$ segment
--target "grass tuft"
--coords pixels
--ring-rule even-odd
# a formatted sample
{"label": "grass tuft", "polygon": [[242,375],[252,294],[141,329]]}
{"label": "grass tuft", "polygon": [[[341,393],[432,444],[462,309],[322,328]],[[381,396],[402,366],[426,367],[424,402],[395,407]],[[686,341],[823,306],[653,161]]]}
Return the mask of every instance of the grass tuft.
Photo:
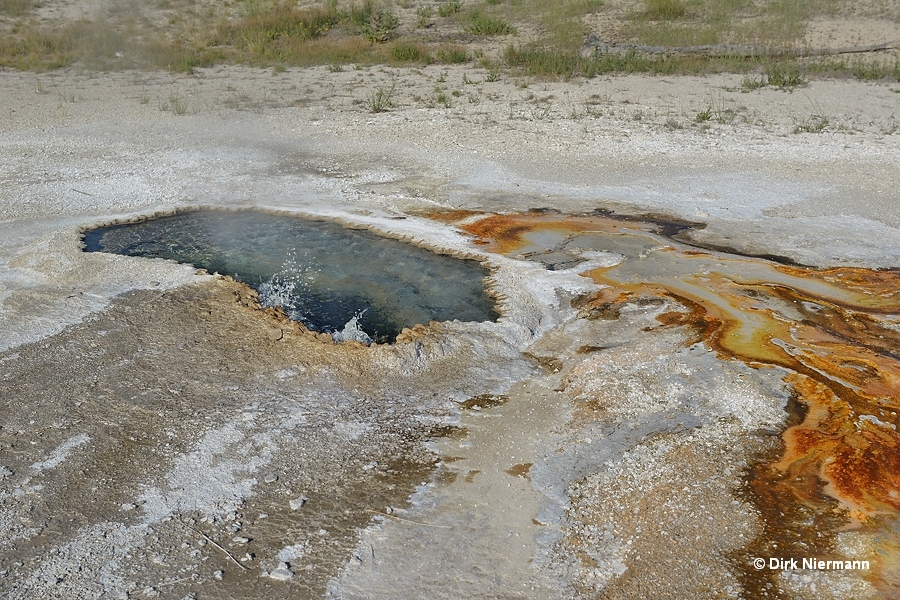
{"label": "grass tuft", "polygon": [[392,84],[390,88],[378,87],[371,93],[367,100],[367,107],[371,113],[379,113],[387,111],[392,105],[392,99],[395,89],[395,84]]}
{"label": "grass tuft", "polygon": [[460,46],[451,45],[439,48],[435,53],[435,57],[438,62],[445,64],[460,64],[469,62],[470,58],[466,49]]}
{"label": "grass tuft", "polygon": [[748,92],[756,90],[766,86],[767,82],[766,77],[762,75],[745,75],[741,84],[741,90],[744,92]]}
{"label": "grass tuft", "polygon": [[438,8],[438,15],[442,17],[449,17],[461,12],[462,5],[461,0],[443,0]]}
{"label": "grass tuft", "polygon": [[766,70],[766,78],[769,84],[780,89],[790,90],[799,86],[805,85],[808,82],[797,64],[777,62],[768,66]]}
{"label": "grass tuft", "polygon": [[466,26],[466,31],[474,35],[482,35],[486,36],[495,35],[507,35],[515,32],[514,28],[507,22],[498,18],[488,16],[478,10],[471,10],[468,15],[468,23]]}
{"label": "grass tuft", "polygon": [[828,118],[817,114],[812,114],[804,122],[800,123],[795,126],[794,133],[823,133],[829,124]]}

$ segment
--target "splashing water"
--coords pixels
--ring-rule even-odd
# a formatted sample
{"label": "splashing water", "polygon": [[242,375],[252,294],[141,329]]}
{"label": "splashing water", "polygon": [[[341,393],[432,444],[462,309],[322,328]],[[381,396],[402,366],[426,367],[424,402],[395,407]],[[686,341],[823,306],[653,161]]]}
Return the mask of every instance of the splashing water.
{"label": "splashing water", "polygon": [[256,286],[259,296],[260,303],[263,308],[276,307],[281,307],[290,318],[303,323],[308,327],[313,325],[307,314],[308,310],[303,300],[313,295],[312,288],[315,281],[315,271],[307,264],[302,264],[297,260],[295,252],[290,252],[281,269],[264,282]]}
{"label": "splashing water", "polygon": [[87,231],[84,236],[85,250],[174,260],[233,277],[258,289],[262,306],[281,306],[290,317],[313,330],[335,334],[335,338],[382,343],[392,342],[403,328],[433,321],[478,321],[497,320],[494,300],[485,293],[484,280],[488,273],[478,262],[438,254],[413,245],[329,222],[275,215],[252,210],[236,211],[201,210]]}
{"label": "splashing water", "polygon": [[333,333],[332,335],[335,342],[350,341],[355,341],[370,345],[372,341],[371,337],[360,327],[359,320],[365,311],[361,311],[352,317],[345,325],[342,331]]}

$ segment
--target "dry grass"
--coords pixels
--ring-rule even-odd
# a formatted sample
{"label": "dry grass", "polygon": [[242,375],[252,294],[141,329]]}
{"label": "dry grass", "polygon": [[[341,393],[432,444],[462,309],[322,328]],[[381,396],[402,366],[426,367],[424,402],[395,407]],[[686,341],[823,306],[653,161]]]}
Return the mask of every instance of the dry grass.
{"label": "dry grass", "polygon": [[770,0],[766,1],[740,0],[645,0],[645,9],[632,14],[623,28],[624,35],[641,44],[665,46],[682,46],[725,43],[788,46],[795,44],[802,38],[808,23],[812,18],[835,15],[841,7],[837,0]]}
{"label": "dry grass", "polygon": [[35,3],[31,0],[0,0],[0,16],[11,16],[15,17],[23,15],[30,12],[35,7]]}
{"label": "dry grass", "polygon": [[[30,16],[37,4],[34,0],[0,0],[0,13],[5,31],[0,37],[0,66],[34,70],[54,69],[75,64],[92,69],[161,68],[184,72],[217,63],[240,63],[281,69],[291,66],[365,64],[414,65],[479,61],[495,73],[501,68],[528,75],[550,77],[592,76],[602,73],[698,73],[728,71],[758,74],[773,69],[800,71],[802,77],[832,75],[865,79],[900,78],[897,65],[868,59],[785,62],[767,58],[743,59],[630,55],[581,59],[578,54],[592,14],[613,19],[615,41],[672,47],[724,43],[793,46],[801,40],[810,19],[847,12],[848,8],[835,0],[635,0],[626,11],[604,0],[401,0],[334,0],[298,3],[288,0],[239,0],[235,5],[204,0],[159,0],[146,4],[124,3],[92,20],[42,25]],[[485,53],[500,38],[511,44],[502,55]],[[900,12],[886,5],[880,18],[900,18]]]}

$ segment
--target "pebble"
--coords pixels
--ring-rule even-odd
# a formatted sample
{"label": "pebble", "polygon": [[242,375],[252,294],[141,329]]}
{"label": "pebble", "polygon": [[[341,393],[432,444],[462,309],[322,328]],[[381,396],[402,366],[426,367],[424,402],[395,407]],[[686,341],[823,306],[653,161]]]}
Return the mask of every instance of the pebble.
{"label": "pebble", "polygon": [[264,478],[264,482],[268,484],[274,483],[274,482],[278,481],[278,476],[274,474],[269,474]]}
{"label": "pebble", "polygon": [[308,499],[305,495],[301,495],[299,498],[290,500],[289,503],[291,509],[296,510],[304,506]]}
{"label": "pebble", "polygon": [[220,570],[214,572],[213,577],[217,580],[221,581],[224,577],[224,571]]}
{"label": "pebble", "polygon": [[290,569],[287,563],[281,562],[279,566],[268,575],[270,578],[279,581],[286,581],[292,578],[294,574]]}
{"label": "pebble", "polygon": [[250,542],[250,538],[249,538],[242,536],[237,536],[233,538],[233,542],[237,543],[238,544],[246,544]]}

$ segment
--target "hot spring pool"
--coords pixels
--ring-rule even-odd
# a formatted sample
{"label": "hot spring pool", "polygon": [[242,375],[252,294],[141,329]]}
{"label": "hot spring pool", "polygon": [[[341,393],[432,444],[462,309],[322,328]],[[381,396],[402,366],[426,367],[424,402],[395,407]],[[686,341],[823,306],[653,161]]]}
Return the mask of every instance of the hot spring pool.
{"label": "hot spring pool", "polygon": [[407,243],[330,222],[249,210],[237,211],[199,210],[138,222],[99,228],[84,233],[85,251],[174,260],[235,278],[256,288],[263,306],[281,306],[291,318],[313,330],[335,334],[335,340],[354,339],[365,342],[392,342],[403,328],[431,321],[486,321],[498,319],[495,301],[484,291],[488,272],[479,262],[439,254]]}

